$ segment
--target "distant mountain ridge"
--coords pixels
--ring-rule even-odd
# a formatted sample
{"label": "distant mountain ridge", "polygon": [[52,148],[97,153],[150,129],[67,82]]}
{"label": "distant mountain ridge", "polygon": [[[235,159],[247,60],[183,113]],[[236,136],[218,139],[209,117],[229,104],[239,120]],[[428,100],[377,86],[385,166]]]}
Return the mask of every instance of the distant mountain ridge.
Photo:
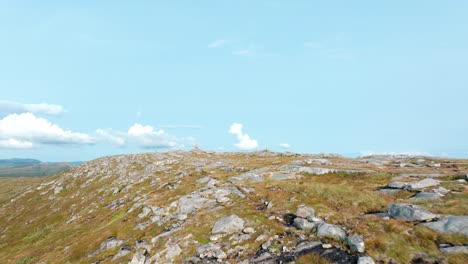
{"label": "distant mountain ridge", "polygon": [[41,163],[41,161],[34,159],[25,159],[17,158],[14,158],[10,159],[0,159],[0,167],[8,167],[33,165]]}
{"label": "distant mountain ridge", "polygon": [[51,176],[66,170],[77,165],[79,165],[83,162],[41,162],[40,160],[32,159],[26,159],[15,158],[11,159],[0,159],[0,177],[24,177],[47,176]]}

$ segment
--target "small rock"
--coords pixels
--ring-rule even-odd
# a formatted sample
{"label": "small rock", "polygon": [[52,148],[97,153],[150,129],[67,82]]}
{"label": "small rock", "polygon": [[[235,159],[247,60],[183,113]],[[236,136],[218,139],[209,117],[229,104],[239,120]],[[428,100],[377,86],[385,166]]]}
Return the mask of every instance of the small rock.
{"label": "small rock", "polygon": [[216,234],[218,235],[213,235],[210,237],[210,241],[217,241],[221,238],[224,237],[224,234]]}
{"label": "small rock", "polygon": [[244,229],[243,232],[243,233],[247,234],[251,234],[255,233],[255,232],[254,228],[250,227],[248,227]]}
{"label": "small rock", "polygon": [[317,232],[317,236],[320,237],[329,237],[341,240],[344,240],[346,237],[346,232],[340,227],[339,226],[325,223],[322,223],[318,225]]}
{"label": "small rock", "polygon": [[300,243],[296,246],[296,247],[294,251],[297,252],[301,252],[299,251],[307,250],[321,245],[323,244],[319,241],[305,241]]}
{"label": "small rock", "polygon": [[227,255],[223,250],[219,249],[218,252],[217,250],[214,256],[218,261],[218,262],[223,260],[227,259]]}
{"label": "small rock", "polygon": [[143,249],[136,252],[133,257],[129,263],[130,264],[143,264],[145,263],[148,256],[147,250]]}
{"label": "small rock", "polygon": [[443,196],[442,194],[434,192],[425,192],[423,191],[416,194],[416,195],[410,198],[410,200],[420,201],[421,200],[431,200],[438,199]]}
{"label": "small rock", "polygon": [[183,221],[185,220],[189,217],[185,214],[178,214],[176,218],[178,219],[176,220]]}
{"label": "small rock", "polygon": [[363,257],[359,257],[358,260],[357,264],[375,264],[374,260],[370,257],[369,256],[365,256]]}
{"label": "small rock", "polygon": [[263,250],[267,250],[271,245],[271,242],[269,241],[264,242],[261,246],[261,247]]}
{"label": "small rock", "polygon": [[436,188],[438,189],[432,189],[434,190],[432,191],[440,194],[445,195],[451,191],[446,189],[447,188],[441,187]]}
{"label": "small rock", "polygon": [[297,216],[294,220],[293,225],[297,227],[298,229],[305,230],[312,230],[316,225],[316,223],[309,222],[308,220],[298,217]]}
{"label": "small rock", "polygon": [[310,215],[308,217],[307,215],[307,219],[309,222],[318,223],[322,222],[324,221],[320,218]]}
{"label": "small rock", "polygon": [[333,248],[332,247],[332,245],[330,244],[322,244],[322,248],[327,249]]}
{"label": "small rock", "polygon": [[347,238],[347,241],[350,248],[352,250],[359,253],[363,253],[365,250],[365,246],[364,241],[362,237],[358,235],[354,235]]}
{"label": "small rock", "polygon": [[219,197],[217,200],[218,203],[224,204],[230,202],[230,199],[228,197],[222,196],[224,197]]}
{"label": "small rock", "polygon": [[244,226],[245,221],[234,214],[230,216],[222,219],[216,222],[212,229],[212,234],[225,233],[229,233],[227,234],[238,232],[242,230]]}
{"label": "small rock", "polygon": [[304,218],[304,219],[310,216],[315,216],[315,212],[313,208],[308,207],[304,205],[299,205],[296,211],[295,215],[299,217]]}

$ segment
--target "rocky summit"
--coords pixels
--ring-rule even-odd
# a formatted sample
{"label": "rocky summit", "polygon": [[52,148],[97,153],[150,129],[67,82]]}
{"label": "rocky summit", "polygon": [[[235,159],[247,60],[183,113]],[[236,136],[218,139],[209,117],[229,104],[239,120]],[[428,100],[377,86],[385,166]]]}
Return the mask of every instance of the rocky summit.
{"label": "rocky summit", "polygon": [[127,263],[138,264],[161,263],[367,263],[468,263],[468,186],[467,181],[468,161],[433,157],[394,155],[377,155],[352,159],[330,154],[301,154],[264,151],[249,153],[225,153],[207,152],[196,149],[192,151],[178,151],[105,157],[90,161],[54,176],[27,181],[22,180],[20,185],[2,185],[4,189],[15,186],[15,191],[3,191],[0,203],[0,263]]}

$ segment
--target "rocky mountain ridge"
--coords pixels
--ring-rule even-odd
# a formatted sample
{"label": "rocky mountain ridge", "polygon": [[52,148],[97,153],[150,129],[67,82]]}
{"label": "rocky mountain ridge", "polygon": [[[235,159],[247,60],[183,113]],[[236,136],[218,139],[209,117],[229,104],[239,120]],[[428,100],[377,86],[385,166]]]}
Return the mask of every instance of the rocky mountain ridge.
{"label": "rocky mountain ridge", "polygon": [[394,156],[371,156],[354,159],[324,154],[310,155],[264,151],[252,153],[218,153],[196,150],[188,152],[179,151],[106,157],[91,161],[62,173],[39,185],[26,188],[21,194],[0,205],[0,257],[10,263],[277,263],[462,263],[467,259],[468,234],[467,185],[468,161],[428,157]]}

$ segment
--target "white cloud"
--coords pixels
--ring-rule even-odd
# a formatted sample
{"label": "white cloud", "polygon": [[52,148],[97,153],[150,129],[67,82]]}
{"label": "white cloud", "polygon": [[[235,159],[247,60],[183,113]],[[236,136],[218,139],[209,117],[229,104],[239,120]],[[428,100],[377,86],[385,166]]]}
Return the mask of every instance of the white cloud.
{"label": "white cloud", "polygon": [[7,143],[12,146],[31,147],[34,143],[45,144],[74,144],[78,145],[83,144],[91,144],[95,143],[93,138],[86,134],[82,133],[73,132],[69,130],[65,130],[45,119],[37,117],[31,113],[23,113],[21,114],[11,114],[0,120],[0,140],[2,140],[4,144]]}
{"label": "white cloud", "polygon": [[164,130],[158,130],[148,125],[143,125],[136,123],[130,127],[127,132],[130,140],[134,141],[138,146],[146,148],[171,148],[184,147],[181,143],[182,139],[179,139],[176,137],[166,133]]}
{"label": "white cloud", "polygon": [[9,139],[0,139],[0,149],[24,149],[33,148],[33,143],[28,141],[22,141],[11,138]]}
{"label": "white cloud", "polygon": [[236,136],[239,142],[234,145],[238,148],[242,150],[250,150],[258,148],[258,144],[257,140],[253,139],[250,138],[248,134],[244,134],[242,130],[243,130],[243,125],[239,123],[233,123],[230,128],[229,133],[230,133]]}
{"label": "white cloud", "polygon": [[52,115],[59,115],[64,112],[64,108],[60,105],[42,103],[36,104],[25,104],[16,102],[8,101],[0,101],[0,113],[6,114],[19,113],[24,113],[28,112],[32,113]]}
{"label": "white cloud", "polygon": [[96,133],[101,140],[104,140],[109,142],[118,146],[122,146],[125,145],[126,141],[125,135],[122,135],[122,133],[116,132],[110,129],[98,129],[97,128]]}
{"label": "white cloud", "polygon": [[281,145],[279,146],[285,149],[288,149],[292,146],[290,144],[286,143],[282,143],[278,145]]}
{"label": "white cloud", "polygon": [[211,48],[219,48],[223,46],[227,43],[227,41],[223,39],[218,39],[214,41],[210,43],[209,43],[208,47]]}

